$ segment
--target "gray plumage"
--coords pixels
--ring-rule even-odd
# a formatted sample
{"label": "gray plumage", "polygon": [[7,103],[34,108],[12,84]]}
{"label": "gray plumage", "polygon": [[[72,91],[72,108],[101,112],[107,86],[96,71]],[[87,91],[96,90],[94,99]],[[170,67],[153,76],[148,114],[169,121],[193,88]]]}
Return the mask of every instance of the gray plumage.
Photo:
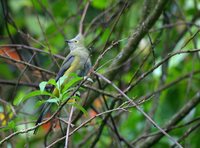
{"label": "gray plumage", "polygon": [[[60,80],[58,79],[64,75],[68,76],[71,73],[75,73],[80,76],[84,76],[87,74],[91,67],[91,64],[89,52],[86,47],[85,49],[84,43],[84,39],[82,35],[80,34],[79,33],[76,37],[70,40],[66,41],[68,43],[70,50],[70,52],[63,62],[59,71],[55,79],[56,81]],[[36,123],[36,125],[37,125],[42,122],[42,120],[45,115],[49,110],[51,106],[51,104],[49,103],[45,103],[42,108],[41,113]],[[56,88],[55,87],[52,93],[56,96],[58,92]],[[67,83],[67,81],[71,81],[69,80],[64,81]],[[34,132],[35,134],[36,132],[37,128]]]}

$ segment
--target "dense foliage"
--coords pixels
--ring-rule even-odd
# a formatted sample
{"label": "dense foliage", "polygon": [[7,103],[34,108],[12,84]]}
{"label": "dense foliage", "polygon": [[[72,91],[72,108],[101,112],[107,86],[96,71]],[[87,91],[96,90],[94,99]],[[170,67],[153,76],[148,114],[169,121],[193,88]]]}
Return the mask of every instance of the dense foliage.
{"label": "dense foliage", "polygon": [[[196,0],[143,0],[139,1],[129,0],[95,0],[89,1],[81,0],[1,0],[0,16],[0,145],[7,147],[36,147],[50,146],[63,147],[69,135],[65,136],[70,115],[70,107],[74,108],[70,130],[69,147],[151,147],[166,147],[178,145],[195,148],[200,144],[199,128],[200,124],[200,110],[199,106],[200,98],[200,36],[200,3]],[[85,46],[90,50],[93,67],[90,71],[88,80],[74,76],[70,84],[61,89],[62,97],[46,100],[53,94],[44,87],[52,87],[47,84],[59,87],[54,79],[65,56],[70,52],[65,40],[75,37],[80,31],[82,27],[85,38]],[[38,133],[34,136],[35,122],[39,115],[41,106],[45,101],[55,105],[47,115],[50,122],[40,125]],[[77,101],[67,102],[68,98],[72,98]]]}

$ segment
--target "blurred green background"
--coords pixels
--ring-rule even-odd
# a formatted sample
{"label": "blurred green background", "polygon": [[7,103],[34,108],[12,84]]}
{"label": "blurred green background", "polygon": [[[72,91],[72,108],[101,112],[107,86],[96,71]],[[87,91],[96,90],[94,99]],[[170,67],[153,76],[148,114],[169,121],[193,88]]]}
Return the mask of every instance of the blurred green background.
{"label": "blurred green background", "polygon": [[[12,133],[25,128],[33,126],[38,114],[38,109],[35,105],[38,98],[32,98],[21,104],[17,105],[13,104],[13,100],[21,97],[33,90],[37,89],[37,85],[42,81],[54,78],[64,57],[68,54],[69,49],[65,42],[66,39],[73,38],[78,32],[79,25],[83,10],[85,8],[87,1],[83,0],[1,0],[0,16],[0,132],[0,138],[1,140]],[[197,0],[185,0],[177,1],[170,1],[163,9],[161,16],[157,19],[155,24],[141,40],[134,53],[121,66],[112,82],[116,84],[121,90],[125,90],[129,85],[131,81],[135,82],[141,75],[149,70],[156,64],[163,60],[168,54],[182,50],[189,50],[198,49],[200,45],[199,24],[200,26],[200,2]],[[140,1],[128,0],[93,0],[90,4],[83,24],[83,28],[85,35],[85,45],[90,51],[93,65],[103,50],[113,45],[113,47],[103,56],[98,66],[98,72],[102,74],[107,73],[108,67],[120,52],[127,44],[130,36],[155,9],[154,7],[160,1],[154,0],[144,0]],[[146,112],[162,127],[189,101],[199,92],[200,84],[200,73],[195,71],[200,71],[200,57],[199,52],[188,54],[178,54],[166,61],[152,72],[143,80],[130,90],[127,94],[130,98],[138,100],[145,96],[174,81],[180,79],[183,75],[189,74],[185,78],[153,95],[150,99],[141,105],[142,109]],[[112,113],[112,117],[119,134],[130,144],[134,147],[142,143],[146,139],[144,138],[136,143],[133,141],[142,135],[148,135],[158,130],[149,123],[142,114],[134,108],[130,108],[128,112],[121,112],[117,111]],[[105,116],[100,118],[96,118],[93,122],[82,128],[74,134],[71,139],[71,147],[90,147],[96,137],[103,120]],[[3,146],[8,147],[43,147],[44,143],[44,134],[33,135],[32,133],[18,134],[6,142]],[[123,140],[119,141],[110,117],[104,127],[97,143],[95,147],[129,147]],[[185,134],[187,130],[199,124],[200,107],[197,105],[178,123],[173,126],[184,125],[180,128],[173,129],[170,134],[177,140]],[[190,134],[181,141],[182,146],[195,148],[200,145],[199,126],[197,126]],[[27,67],[10,59],[18,60],[31,63],[52,73],[41,72],[33,67]],[[168,147],[173,144],[168,138],[164,137],[153,146],[156,147]],[[96,101],[93,106],[99,113],[107,110],[104,101]],[[110,85],[104,89],[113,95],[119,94]],[[115,98],[106,96],[106,101],[109,107]],[[59,138],[55,136],[56,132],[49,134],[55,137],[47,141],[47,145]],[[116,102],[115,108],[123,103],[123,99]],[[84,117],[78,121],[76,126],[80,125],[81,121],[90,117]],[[63,143],[58,143],[56,147],[63,147]],[[40,49],[40,51],[31,50],[29,47]],[[95,100],[102,100],[102,94]],[[118,44],[112,45],[118,40]],[[28,86],[29,83],[36,86]],[[10,57],[6,59],[1,56]],[[88,109],[89,114],[92,109]],[[91,78],[96,81],[95,77]],[[51,56],[54,54],[58,56]]]}

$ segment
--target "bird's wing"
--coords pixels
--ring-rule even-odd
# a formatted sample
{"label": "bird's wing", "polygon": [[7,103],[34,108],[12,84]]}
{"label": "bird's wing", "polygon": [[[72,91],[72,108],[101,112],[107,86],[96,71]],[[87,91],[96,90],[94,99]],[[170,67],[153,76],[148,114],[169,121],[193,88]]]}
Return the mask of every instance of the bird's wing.
{"label": "bird's wing", "polygon": [[79,75],[82,76],[86,76],[91,67],[92,67],[90,59],[88,58],[84,64],[84,68]]}
{"label": "bird's wing", "polygon": [[58,81],[60,77],[62,77],[67,70],[71,65],[73,62],[75,57],[73,55],[69,54],[64,61],[55,79],[57,83],[57,81]]}
{"label": "bird's wing", "polygon": [[[41,113],[37,120],[35,125],[37,125],[42,122],[42,120],[45,115],[49,110],[51,106],[51,104],[50,103],[47,103],[43,104],[41,111]],[[34,133],[35,135],[37,132],[38,128],[39,127],[35,128]]]}
{"label": "bird's wing", "polygon": [[[73,62],[75,57],[74,56],[74,55],[69,54],[65,59],[60,69],[60,70],[57,75],[55,81],[56,79],[56,83],[59,79],[59,78],[63,76],[64,74],[69,68]],[[51,104],[49,103],[45,103],[42,107],[41,113],[38,119],[37,120],[35,125],[37,125],[42,122],[42,120],[45,115],[49,110],[51,106]],[[38,128],[36,128],[34,132],[35,135],[36,133]],[[52,91],[54,88],[55,87],[52,87]]]}

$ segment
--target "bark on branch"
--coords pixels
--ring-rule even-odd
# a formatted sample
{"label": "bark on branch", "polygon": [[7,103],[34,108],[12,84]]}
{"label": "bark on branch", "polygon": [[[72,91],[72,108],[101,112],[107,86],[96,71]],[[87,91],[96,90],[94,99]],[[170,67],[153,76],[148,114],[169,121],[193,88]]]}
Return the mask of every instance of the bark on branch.
{"label": "bark on branch", "polygon": [[[200,92],[198,92],[195,96],[182,107],[171,119],[163,128],[164,129],[170,129],[170,127],[174,126],[179,122],[194,108],[200,103]],[[139,147],[141,148],[145,148],[150,147],[159,141],[163,136],[163,134],[161,133],[157,135],[156,135],[153,137],[151,137],[144,141]],[[168,132],[171,130],[167,131]]]}

